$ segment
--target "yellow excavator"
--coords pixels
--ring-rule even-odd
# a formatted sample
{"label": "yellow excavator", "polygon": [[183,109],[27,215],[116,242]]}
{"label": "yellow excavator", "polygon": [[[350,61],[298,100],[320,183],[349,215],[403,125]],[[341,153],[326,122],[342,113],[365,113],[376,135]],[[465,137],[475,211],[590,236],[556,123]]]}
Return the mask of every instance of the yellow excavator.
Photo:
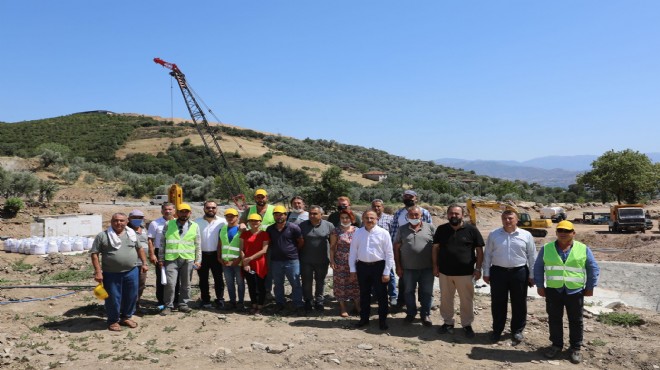
{"label": "yellow excavator", "polygon": [[504,211],[505,210],[510,210],[516,213],[519,220],[517,226],[530,232],[535,237],[544,237],[548,234],[546,228],[552,228],[552,221],[549,219],[532,219],[528,213],[523,212],[519,212],[515,206],[503,203],[492,201],[474,201],[471,199],[467,199],[467,209],[470,217],[470,221],[473,225],[477,225],[476,208],[486,208]]}

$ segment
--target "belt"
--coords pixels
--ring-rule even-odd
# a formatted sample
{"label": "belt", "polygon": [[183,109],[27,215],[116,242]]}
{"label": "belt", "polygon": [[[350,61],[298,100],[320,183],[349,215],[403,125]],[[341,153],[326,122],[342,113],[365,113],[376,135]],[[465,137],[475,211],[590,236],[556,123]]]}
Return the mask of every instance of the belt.
{"label": "belt", "polygon": [[515,271],[523,268],[527,266],[525,265],[514,267],[505,267],[494,265],[490,268],[493,269],[498,269],[508,271]]}
{"label": "belt", "polygon": [[376,264],[384,262],[384,260],[383,260],[372,262],[359,261],[358,259],[357,263],[360,263],[366,265],[376,265]]}
{"label": "belt", "polygon": [[215,251],[202,251],[202,254],[217,254],[217,250]]}

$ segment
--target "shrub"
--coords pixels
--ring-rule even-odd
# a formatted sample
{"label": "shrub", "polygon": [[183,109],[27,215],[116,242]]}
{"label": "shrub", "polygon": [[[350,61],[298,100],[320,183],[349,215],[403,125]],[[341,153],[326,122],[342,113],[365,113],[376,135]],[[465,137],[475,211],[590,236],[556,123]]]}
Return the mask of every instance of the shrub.
{"label": "shrub", "polygon": [[10,217],[14,217],[21,210],[25,207],[25,205],[21,198],[12,197],[7,199],[4,206],[4,213]]}
{"label": "shrub", "polygon": [[603,323],[608,325],[631,326],[637,326],[641,325],[645,322],[639,315],[631,313],[619,312],[613,312],[611,313],[603,313],[599,315],[598,320]]}

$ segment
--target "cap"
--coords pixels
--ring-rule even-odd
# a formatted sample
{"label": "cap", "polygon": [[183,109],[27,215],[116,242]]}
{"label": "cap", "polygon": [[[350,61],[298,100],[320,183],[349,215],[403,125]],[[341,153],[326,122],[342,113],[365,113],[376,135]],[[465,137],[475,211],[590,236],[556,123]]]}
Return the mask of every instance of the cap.
{"label": "cap", "polygon": [[266,196],[268,195],[266,191],[267,190],[261,189],[257,189],[255,192],[254,196],[256,196],[261,195]]}
{"label": "cap", "polygon": [[574,231],[574,224],[569,221],[563,220],[557,224],[557,229],[564,229]]}
{"label": "cap", "polygon": [[238,216],[238,212],[237,210],[233,208],[228,208],[224,213],[224,215],[231,215]]}
{"label": "cap", "polygon": [[287,213],[287,211],[285,207],[281,205],[274,206],[273,213]]}
{"label": "cap", "polygon": [[253,213],[248,216],[248,221],[251,220],[256,220],[261,221],[262,219],[262,217],[257,213]]}
{"label": "cap", "polygon": [[404,197],[405,195],[409,195],[412,196],[417,197],[417,193],[415,191],[411,190],[405,190],[403,193]]}
{"label": "cap", "polygon": [[178,212],[179,211],[184,210],[192,211],[190,205],[186,203],[180,203],[177,207]]}
{"label": "cap", "polygon": [[137,209],[135,209],[130,212],[129,217],[144,217],[144,213],[141,211]]}

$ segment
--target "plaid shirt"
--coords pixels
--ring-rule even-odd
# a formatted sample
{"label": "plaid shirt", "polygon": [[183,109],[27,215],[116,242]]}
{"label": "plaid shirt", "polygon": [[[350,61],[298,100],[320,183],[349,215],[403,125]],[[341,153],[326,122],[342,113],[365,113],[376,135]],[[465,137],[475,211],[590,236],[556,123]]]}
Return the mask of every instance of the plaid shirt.
{"label": "plaid shirt", "polygon": [[393,220],[393,216],[385,213],[382,213],[378,220],[377,225],[382,228],[386,230],[390,233],[391,237],[391,227]]}
{"label": "plaid shirt", "polygon": [[[392,237],[393,241],[396,233],[401,225],[399,225],[399,217],[403,214],[407,215],[407,208],[403,207],[396,212],[393,216],[390,227],[390,234]],[[420,207],[422,211],[422,216],[421,218],[422,222],[431,223],[432,225],[432,219],[431,215],[429,211],[425,209]]]}

